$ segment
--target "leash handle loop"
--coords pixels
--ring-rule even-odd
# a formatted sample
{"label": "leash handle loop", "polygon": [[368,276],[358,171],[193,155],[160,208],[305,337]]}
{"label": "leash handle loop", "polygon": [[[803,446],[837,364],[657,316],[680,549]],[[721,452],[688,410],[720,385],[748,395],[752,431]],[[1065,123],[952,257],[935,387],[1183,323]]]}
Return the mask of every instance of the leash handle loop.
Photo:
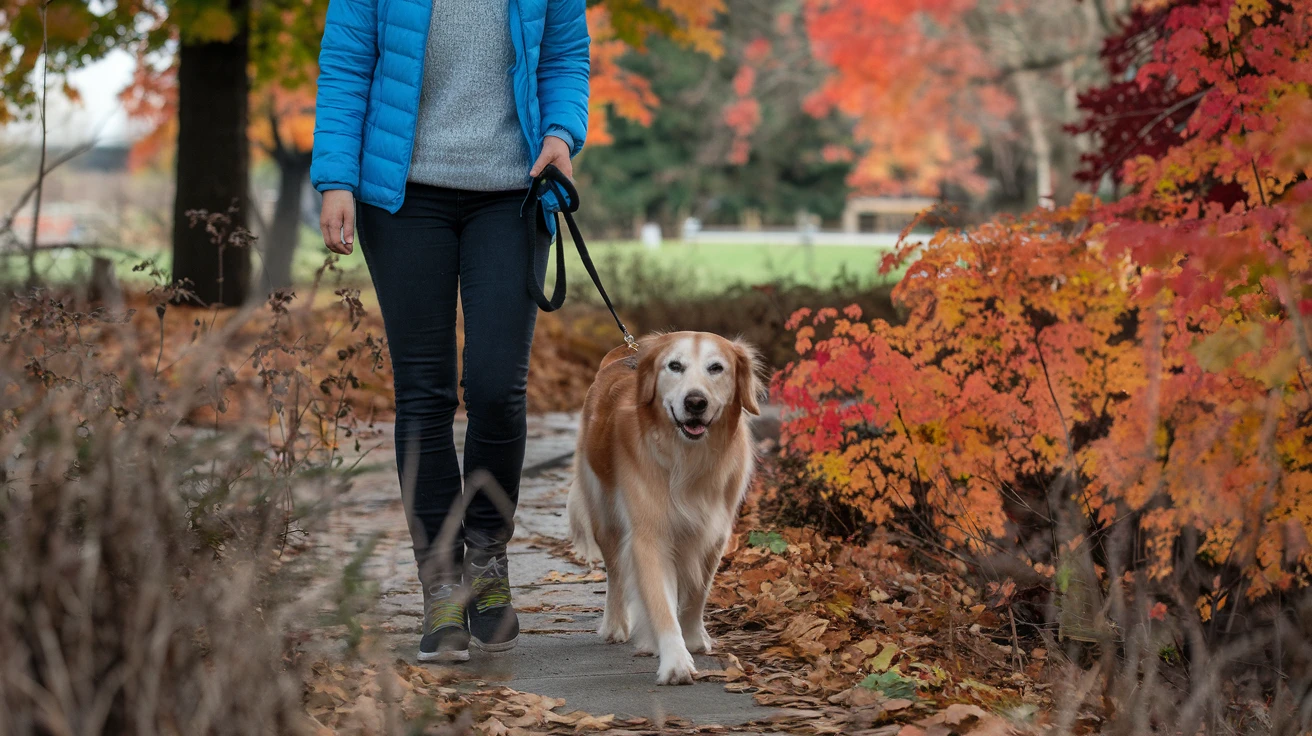
{"label": "leash handle loop", "polygon": [[[559,309],[565,301],[567,289],[562,228],[559,221],[562,214],[583,264],[623,336],[625,344],[632,350],[637,351],[640,346],[624,325],[607,293],[573,216],[579,206],[578,192],[572,181],[553,165],[548,165],[534,183],[525,202],[526,208],[530,200],[536,200],[536,207],[529,211],[527,219],[529,274],[528,291],[539,307],[546,312],[553,312]],[[540,211],[545,221],[547,210],[542,198],[549,193],[553,194],[560,209],[552,213],[556,224],[556,278],[551,297],[545,296],[536,267],[539,245],[535,215]],[[551,244],[548,239],[546,247],[550,250]],[[541,279],[545,283],[545,272]]]}

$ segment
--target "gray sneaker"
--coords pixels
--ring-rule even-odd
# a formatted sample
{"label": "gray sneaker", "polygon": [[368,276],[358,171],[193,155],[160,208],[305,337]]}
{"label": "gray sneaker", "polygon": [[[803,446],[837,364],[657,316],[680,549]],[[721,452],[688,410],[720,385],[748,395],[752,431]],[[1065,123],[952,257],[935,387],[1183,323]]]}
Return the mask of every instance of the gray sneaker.
{"label": "gray sneaker", "polygon": [[467,579],[472,595],[467,611],[469,631],[476,647],[489,652],[504,652],[516,646],[519,630],[519,622],[512,603],[508,574],[508,558],[504,552],[488,556],[471,549],[467,563]]}
{"label": "gray sneaker", "polygon": [[463,662],[469,659],[468,647],[470,638],[465,621],[465,609],[467,594],[460,586],[451,584],[433,586],[425,591],[424,620],[418,662]]}

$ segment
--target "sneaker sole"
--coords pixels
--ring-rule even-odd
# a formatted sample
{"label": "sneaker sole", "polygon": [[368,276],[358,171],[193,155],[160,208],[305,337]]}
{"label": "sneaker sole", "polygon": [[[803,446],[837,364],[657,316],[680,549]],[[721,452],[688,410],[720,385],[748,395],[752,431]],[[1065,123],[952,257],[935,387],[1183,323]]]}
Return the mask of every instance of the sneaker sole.
{"label": "sneaker sole", "polygon": [[471,638],[471,643],[482,651],[494,653],[503,652],[513,649],[518,644],[518,635],[516,637],[506,642],[491,644],[483,642],[476,638]]}
{"label": "sneaker sole", "polygon": [[420,651],[417,657],[419,662],[429,662],[450,663],[467,662],[470,658],[469,650],[452,650],[450,651],[426,652]]}

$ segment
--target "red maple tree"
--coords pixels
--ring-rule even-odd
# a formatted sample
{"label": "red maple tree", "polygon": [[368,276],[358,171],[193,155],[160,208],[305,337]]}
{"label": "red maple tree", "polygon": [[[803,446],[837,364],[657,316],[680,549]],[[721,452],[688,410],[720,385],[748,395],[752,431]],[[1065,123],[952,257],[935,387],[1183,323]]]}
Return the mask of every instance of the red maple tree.
{"label": "red maple tree", "polygon": [[[1127,196],[1104,206],[1085,196],[1064,211],[993,222],[969,232],[942,232],[926,244],[910,243],[889,261],[910,263],[895,295],[909,310],[905,324],[862,320],[858,310],[795,314],[799,358],[776,377],[775,390],[787,408],[782,451],[805,467],[797,483],[869,525],[907,516],[949,544],[1010,551],[1042,575],[1059,576],[1082,554],[1108,587],[1126,570],[1106,567],[1121,559],[1139,584],[1162,583],[1162,597],[1206,620],[1236,601],[1312,583],[1312,331],[1312,182],[1312,1],[1191,0],[1137,16],[1123,37],[1106,47],[1113,86],[1086,97],[1100,149],[1089,161],[1095,168],[1117,162]],[[1148,116],[1146,122],[1117,120],[1111,101]],[[1128,557],[1107,547],[1115,539],[1139,540]]]}

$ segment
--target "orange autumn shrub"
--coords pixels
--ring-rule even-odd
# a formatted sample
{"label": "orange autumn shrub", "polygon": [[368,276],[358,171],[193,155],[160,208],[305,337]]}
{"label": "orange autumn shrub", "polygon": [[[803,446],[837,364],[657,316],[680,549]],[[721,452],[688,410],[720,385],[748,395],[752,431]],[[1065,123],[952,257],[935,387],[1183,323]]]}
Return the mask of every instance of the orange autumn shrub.
{"label": "orange autumn shrub", "polygon": [[[1219,297],[1194,305],[1181,296],[1143,288],[1162,274],[1117,251],[1106,227],[1074,224],[1083,212],[1070,210],[1054,215],[991,223],[969,233],[941,233],[926,245],[893,296],[909,310],[905,324],[862,320],[859,308],[801,310],[792,317],[799,357],[776,377],[774,389],[789,418],[782,427],[782,450],[805,467],[801,483],[815,485],[823,502],[847,509],[859,521],[879,525],[901,514],[955,546],[983,550],[1026,540],[1034,524],[1055,524],[1053,493],[1088,514],[1078,531],[1095,536],[1128,519],[1139,526],[1152,575],[1170,574],[1180,534],[1191,534],[1197,560],[1245,566],[1253,594],[1304,583],[1310,561],[1305,541],[1312,528],[1312,408],[1306,383],[1309,363],[1299,347],[1300,323],[1275,307],[1276,286],[1240,267]],[[1049,563],[1058,550],[1046,548],[1028,561]],[[1298,281],[1312,284],[1312,271],[1303,268]]]}
{"label": "orange autumn shrub", "polygon": [[1132,338],[1127,264],[1111,259],[1083,233],[1069,234],[1052,218],[992,222],[968,234],[939,233],[927,246],[895,291],[894,298],[910,307],[905,324],[861,320],[860,309],[799,311],[791,319],[800,358],[777,376],[775,390],[793,417],[783,425],[784,452],[805,457],[807,473],[822,483],[821,495],[851,509],[860,520],[879,525],[903,510],[956,545],[980,545],[1008,535],[1007,494],[1042,492],[1102,431],[1112,407],[1144,384],[1141,358]]}
{"label": "orange autumn shrub", "polygon": [[1048,574],[1071,549],[1087,550],[1106,581],[1131,568],[1207,618],[1243,593],[1249,597],[1306,587],[1312,562],[1312,338],[1307,321],[1312,313],[1312,184],[1312,11],[1312,1],[1280,3],[1193,0],[1171,3],[1137,73],[1139,86],[1169,87],[1197,104],[1173,146],[1127,159],[1120,179],[1131,191],[1111,206],[1080,199],[1068,210],[991,223],[970,232],[943,232],[922,247],[906,246],[893,259],[916,258],[893,297],[908,311],[905,325],[863,320],[858,310],[802,310],[792,317],[799,357],[776,377],[774,388],[789,417],[783,428],[782,452],[801,469],[795,485],[866,525],[905,520],[949,546],[1015,553]]}

